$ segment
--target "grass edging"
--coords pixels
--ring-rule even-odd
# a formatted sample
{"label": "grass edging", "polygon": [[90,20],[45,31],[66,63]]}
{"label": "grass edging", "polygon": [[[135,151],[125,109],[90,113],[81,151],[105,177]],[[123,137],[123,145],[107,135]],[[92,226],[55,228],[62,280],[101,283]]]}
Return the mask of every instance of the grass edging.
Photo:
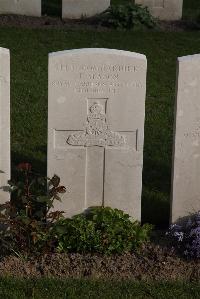
{"label": "grass edging", "polygon": [[104,298],[108,299],[115,298],[123,299],[128,298],[140,298],[144,299],[151,298],[157,298],[162,299],[171,298],[177,298],[181,299],[186,298],[188,299],[193,298],[199,298],[200,288],[200,283],[168,282],[145,282],[123,281],[113,281],[78,279],[69,279],[65,280],[55,279],[13,279],[6,277],[4,278],[0,278],[0,297],[3,298],[22,299],[26,298],[43,299],[52,298],[56,299],[75,298]]}

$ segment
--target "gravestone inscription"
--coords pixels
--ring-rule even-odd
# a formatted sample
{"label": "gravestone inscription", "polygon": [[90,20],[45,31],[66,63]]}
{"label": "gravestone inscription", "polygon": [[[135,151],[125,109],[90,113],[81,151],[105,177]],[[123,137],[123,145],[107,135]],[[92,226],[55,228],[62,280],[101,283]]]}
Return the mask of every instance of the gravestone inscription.
{"label": "gravestone inscription", "polygon": [[8,181],[10,178],[10,54],[8,49],[0,48],[0,202],[1,204],[8,200],[9,200],[9,192],[4,191],[4,187],[8,186]]}
{"label": "gravestone inscription", "polygon": [[78,213],[91,206],[108,206],[121,209],[140,220],[141,214],[141,199],[142,179],[144,124],[146,80],[146,56],[125,51],[106,49],[81,49],[52,53],[49,57],[49,83],[48,134],[48,176],[56,174],[60,176],[62,183],[69,187],[70,193],[64,196],[62,203],[58,203],[55,207],[65,211],[68,216]]}
{"label": "gravestone inscription", "polygon": [[40,17],[41,15],[41,0],[0,0],[0,14],[14,14],[30,16],[36,16]]}
{"label": "gravestone inscription", "polygon": [[200,173],[200,55],[194,55],[190,56],[182,57],[178,59],[177,97],[176,102],[175,128],[174,131],[174,143],[172,177],[172,192],[171,215],[171,221],[175,222],[181,218],[185,217],[192,213],[199,211],[200,195],[200,185],[199,181]]}
{"label": "gravestone inscription", "polygon": [[183,0],[135,0],[135,3],[138,4],[148,7],[149,10],[151,14],[155,17],[160,19],[161,20],[178,20],[182,18],[182,14]]}

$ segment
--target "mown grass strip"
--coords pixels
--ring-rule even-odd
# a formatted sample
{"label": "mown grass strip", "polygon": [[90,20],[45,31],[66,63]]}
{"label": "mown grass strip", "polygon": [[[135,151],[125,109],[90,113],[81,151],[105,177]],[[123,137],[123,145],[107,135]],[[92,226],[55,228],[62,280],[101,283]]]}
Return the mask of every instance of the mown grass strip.
{"label": "mown grass strip", "polygon": [[141,299],[168,299],[166,298],[175,299],[186,299],[199,298],[200,284],[194,283],[170,282],[150,282],[146,283],[144,282],[122,281],[102,281],[83,279],[76,280],[74,279],[69,279],[63,280],[42,278],[38,279],[26,279],[0,278],[0,297],[7,299],[58,299],[97,299],[130,299],[134,298]]}

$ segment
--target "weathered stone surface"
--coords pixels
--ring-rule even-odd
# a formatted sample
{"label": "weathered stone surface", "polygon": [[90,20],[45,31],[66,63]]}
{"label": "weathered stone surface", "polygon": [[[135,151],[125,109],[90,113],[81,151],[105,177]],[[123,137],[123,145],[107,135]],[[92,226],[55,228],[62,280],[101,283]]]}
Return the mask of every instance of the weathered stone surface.
{"label": "weathered stone surface", "polygon": [[171,215],[172,223],[183,217],[200,210],[200,55],[195,55],[178,58],[178,67],[176,112],[174,136],[173,174],[172,179],[172,198]]}
{"label": "weathered stone surface", "polygon": [[10,57],[9,50],[0,47],[0,203],[3,203],[9,199],[9,193],[4,191],[4,186],[8,186],[8,181],[10,178]]}
{"label": "weathered stone surface", "polygon": [[146,56],[125,51],[106,49],[81,49],[52,53],[49,57],[49,105],[48,112],[49,116],[48,125],[48,176],[56,174],[60,176],[63,184],[69,187],[70,192],[65,195],[62,202],[56,204],[55,209],[65,210],[67,217],[76,214],[91,206],[101,206],[102,204],[126,211],[136,219],[140,220],[141,214],[141,200],[143,153],[144,123],[146,82]]}
{"label": "weathered stone surface", "polygon": [[62,17],[65,18],[74,19],[78,19],[82,17],[91,17],[104,11],[110,6],[110,0],[62,0]]}
{"label": "weathered stone surface", "polygon": [[0,14],[15,14],[31,16],[41,16],[41,0],[0,0]]}
{"label": "weathered stone surface", "polygon": [[182,14],[183,0],[135,0],[136,5],[137,4],[140,4],[149,8],[149,10],[153,16],[160,19],[161,20],[166,20],[170,21],[175,20],[179,20],[182,18]]}

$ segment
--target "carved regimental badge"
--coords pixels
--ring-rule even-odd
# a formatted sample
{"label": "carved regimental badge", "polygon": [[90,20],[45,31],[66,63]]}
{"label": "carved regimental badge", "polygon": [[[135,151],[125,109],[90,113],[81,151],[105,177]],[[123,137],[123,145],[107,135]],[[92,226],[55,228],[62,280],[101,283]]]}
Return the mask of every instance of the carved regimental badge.
{"label": "carved regimental badge", "polygon": [[83,132],[73,134],[68,137],[67,142],[69,145],[78,146],[103,146],[101,147],[108,146],[113,146],[117,147],[122,146],[126,144],[126,137],[116,132],[111,131],[108,126],[106,120],[106,116],[104,112],[103,114],[103,106],[97,103],[95,103],[90,107],[89,112],[87,118],[85,129]]}

